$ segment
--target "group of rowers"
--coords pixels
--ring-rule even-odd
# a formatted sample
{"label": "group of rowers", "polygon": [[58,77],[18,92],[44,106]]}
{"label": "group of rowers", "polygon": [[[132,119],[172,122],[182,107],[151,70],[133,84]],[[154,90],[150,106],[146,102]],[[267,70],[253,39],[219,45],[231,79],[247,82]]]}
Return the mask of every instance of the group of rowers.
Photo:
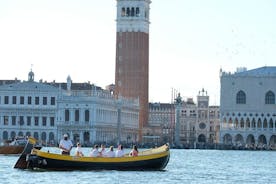
{"label": "group of rowers", "polygon": [[[124,150],[122,145],[119,145],[117,150],[115,151],[114,152],[114,148],[112,145],[107,151],[105,148],[105,144],[104,146],[102,143],[100,151],[98,145],[94,145],[94,146],[89,155],[91,157],[122,157],[125,155]],[[59,147],[61,150],[61,154],[68,155],[70,155],[70,152],[73,147],[72,141],[69,139],[67,134],[64,134],[63,138],[60,142]],[[75,156],[80,156],[80,157],[84,156],[84,155],[81,148],[81,144],[79,143],[77,143],[77,147],[75,151]],[[134,156],[132,157],[138,156],[138,150],[136,145],[133,145],[133,147],[129,154],[129,156]]]}

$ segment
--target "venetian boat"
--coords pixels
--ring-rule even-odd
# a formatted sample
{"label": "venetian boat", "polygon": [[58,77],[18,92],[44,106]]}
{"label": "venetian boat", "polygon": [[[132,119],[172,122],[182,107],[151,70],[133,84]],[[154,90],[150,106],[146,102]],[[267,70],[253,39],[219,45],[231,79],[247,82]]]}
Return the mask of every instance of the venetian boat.
{"label": "venetian boat", "polygon": [[24,137],[19,137],[12,140],[8,140],[3,143],[0,147],[0,154],[10,155],[11,154],[21,154],[24,149],[27,142],[27,139]]}
{"label": "venetian boat", "polygon": [[33,145],[35,144],[36,140],[30,137],[28,140],[28,143],[25,148],[15,165],[14,168],[23,169],[32,169],[55,170],[143,170],[164,170],[166,166],[169,161],[170,155],[170,149],[168,144],[155,148],[150,149],[139,152],[138,156],[133,157],[126,155],[122,157],[90,157],[86,156],[82,157],[66,155],[63,155],[35,149]]}

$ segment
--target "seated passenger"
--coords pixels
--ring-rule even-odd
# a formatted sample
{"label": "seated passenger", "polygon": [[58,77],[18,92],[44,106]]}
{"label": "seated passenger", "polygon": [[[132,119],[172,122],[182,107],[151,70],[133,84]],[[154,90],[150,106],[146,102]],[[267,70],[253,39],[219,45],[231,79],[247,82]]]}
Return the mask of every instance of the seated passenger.
{"label": "seated passenger", "polygon": [[90,156],[93,157],[99,157],[100,156],[100,152],[98,150],[99,146],[97,145],[98,144],[94,145],[94,147],[92,151],[90,152]]}
{"label": "seated passenger", "polygon": [[100,155],[102,157],[106,157],[106,153],[105,146],[104,144],[101,144],[101,148]]}
{"label": "seated passenger", "polygon": [[77,143],[77,147],[75,151],[76,151],[75,154],[77,156],[81,156],[79,157],[83,156],[84,156],[84,155],[81,148],[81,144],[79,143]]}
{"label": "seated passenger", "polygon": [[117,151],[116,149],[115,156],[118,157],[123,157],[124,153],[123,146],[121,145],[119,145]]}
{"label": "seated passenger", "polygon": [[129,154],[129,156],[136,157],[134,156],[138,156],[138,150],[136,145],[133,145],[133,148]]}
{"label": "seated passenger", "polygon": [[112,146],[111,145],[109,149],[106,153],[106,157],[115,157],[114,147]]}

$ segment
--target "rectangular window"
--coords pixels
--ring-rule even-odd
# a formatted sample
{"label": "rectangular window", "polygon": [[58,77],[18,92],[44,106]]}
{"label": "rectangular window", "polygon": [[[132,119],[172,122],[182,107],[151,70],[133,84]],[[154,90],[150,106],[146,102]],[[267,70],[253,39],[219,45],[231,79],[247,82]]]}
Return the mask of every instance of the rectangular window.
{"label": "rectangular window", "polygon": [[43,126],[47,126],[47,117],[42,117],[42,124]]}
{"label": "rectangular window", "polygon": [[32,97],[30,96],[28,96],[28,104],[31,105],[32,103]]}
{"label": "rectangular window", "polygon": [[85,110],[85,122],[89,122],[89,110]]}
{"label": "rectangular window", "polygon": [[16,116],[12,116],[12,125],[16,125]]}
{"label": "rectangular window", "polygon": [[27,116],[27,126],[31,126],[31,117],[29,116]]}
{"label": "rectangular window", "polygon": [[55,97],[51,97],[51,105],[55,105]]}
{"label": "rectangular window", "polygon": [[39,105],[39,97],[35,97],[35,105]]}
{"label": "rectangular window", "polygon": [[54,117],[50,117],[50,126],[54,126],[54,122],[55,118]]}
{"label": "rectangular window", "polygon": [[78,122],[79,122],[79,110],[75,110],[75,121]]}
{"label": "rectangular window", "polygon": [[68,109],[66,109],[65,112],[65,122],[68,122],[69,120],[69,116],[70,114]]}
{"label": "rectangular window", "polygon": [[13,96],[12,99],[12,104],[16,104],[16,96]]}
{"label": "rectangular window", "polygon": [[23,105],[24,103],[24,96],[20,96],[20,104]]}
{"label": "rectangular window", "polygon": [[5,104],[9,104],[9,96],[5,96],[4,103]]}
{"label": "rectangular window", "polygon": [[43,97],[43,105],[47,105],[47,97]]}
{"label": "rectangular window", "polygon": [[39,117],[36,116],[35,119],[35,126],[38,126],[39,124]]}
{"label": "rectangular window", "polygon": [[7,117],[9,116],[5,116],[3,117],[4,119],[4,125],[8,125],[9,118]]}
{"label": "rectangular window", "polygon": [[19,121],[20,125],[24,125],[24,116],[20,116]]}

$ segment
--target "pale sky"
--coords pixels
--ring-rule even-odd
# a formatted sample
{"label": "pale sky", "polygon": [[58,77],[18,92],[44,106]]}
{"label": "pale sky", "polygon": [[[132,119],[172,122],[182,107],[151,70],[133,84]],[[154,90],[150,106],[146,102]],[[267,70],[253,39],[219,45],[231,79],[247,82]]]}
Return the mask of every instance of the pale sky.
{"label": "pale sky", "polygon": [[[234,72],[238,66],[252,69],[264,66],[275,66],[276,60],[276,1],[272,0],[152,0],[150,14],[150,39],[149,102],[170,102],[172,88],[176,89],[184,98],[193,97],[195,101],[199,90],[206,89],[210,98],[210,105],[219,105],[220,87],[219,72],[220,68],[228,72]],[[89,81],[104,88],[108,84],[114,83],[115,79],[116,0],[0,0],[0,61],[1,65],[0,80],[15,79],[27,80],[27,75],[32,66],[36,80],[64,82],[69,74],[74,82],[85,82]]]}

